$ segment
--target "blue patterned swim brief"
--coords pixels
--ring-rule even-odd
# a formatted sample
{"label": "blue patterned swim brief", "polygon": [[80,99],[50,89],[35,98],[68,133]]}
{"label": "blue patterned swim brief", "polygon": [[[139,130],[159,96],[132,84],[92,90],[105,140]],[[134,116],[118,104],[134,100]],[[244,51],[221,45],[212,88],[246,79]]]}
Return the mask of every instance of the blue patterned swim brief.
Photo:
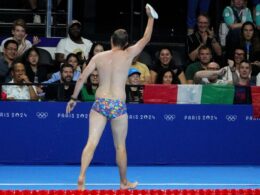
{"label": "blue patterned swim brief", "polygon": [[122,115],[127,113],[127,110],[125,102],[122,102],[122,101],[118,99],[100,98],[96,98],[96,99],[92,107],[92,109],[108,118],[109,119],[113,119],[118,117]]}

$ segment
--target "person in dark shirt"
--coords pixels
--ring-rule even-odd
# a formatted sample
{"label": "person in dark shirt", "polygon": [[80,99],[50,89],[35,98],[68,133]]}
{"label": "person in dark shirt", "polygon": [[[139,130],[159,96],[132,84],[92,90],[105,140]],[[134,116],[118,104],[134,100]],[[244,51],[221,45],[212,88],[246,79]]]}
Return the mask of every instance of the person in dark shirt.
{"label": "person in dark shirt", "polygon": [[175,65],[173,57],[173,53],[171,49],[166,47],[162,48],[161,48],[158,55],[158,58],[154,66],[152,67],[151,68],[151,77],[152,83],[156,83],[156,80],[159,73],[164,69],[172,69],[173,71],[177,76],[180,84],[186,84],[186,78],[184,73],[181,67]]}
{"label": "person in dark shirt", "polygon": [[30,82],[37,83],[39,82],[40,83],[46,80],[47,80],[47,75],[48,73],[47,68],[45,65],[41,64],[39,64],[40,54],[38,48],[37,48],[33,46],[29,49],[28,50],[23,57],[24,58],[23,60],[25,64],[26,68],[26,72],[30,81]]}
{"label": "person in dark shirt", "polygon": [[48,86],[43,88],[43,90],[45,93],[45,100],[67,101],[71,99],[70,98],[73,93],[75,85],[75,81],[72,80],[73,76],[73,66],[69,64],[66,63],[62,65],[60,70],[61,74],[61,79],[58,81],[52,83],[52,85],[48,85]]}

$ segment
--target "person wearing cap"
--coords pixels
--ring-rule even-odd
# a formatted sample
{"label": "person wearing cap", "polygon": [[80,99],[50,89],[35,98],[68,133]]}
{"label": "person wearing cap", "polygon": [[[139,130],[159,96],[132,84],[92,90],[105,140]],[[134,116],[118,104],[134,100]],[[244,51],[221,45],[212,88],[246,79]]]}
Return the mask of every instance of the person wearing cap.
{"label": "person wearing cap", "polygon": [[146,64],[140,62],[139,59],[140,55],[136,56],[133,60],[131,67],[135,68],[139,70],[141,75],[140,76],[140,80],[141,84],[150,84],[151,82],[151,78],[150,71]]}
{"label": "person wearing cap", "polygon": [[128,38],[128,34],[126,30],[120,29],[115,30],[110,39],[111,45],[111,49],[97,54],[92,58],[87,66],[84,70],[76,84],[75,89],[70,101],[67,104],[66,113],[70,113],[75,108],[77,101],[76,101],[79,94],[84,83],[92,72],[97,69],[99,76],[99,86],[96,91],[96,98],[89,115],[89,134],[87,143],[82,152],[81,164],[81,168],[78,180],[78,190],[85,190],[85,182],[86,172],[92,160],[94,153],[108,120],[110,121],[114,140],[114,144],[116,152],[116,162],[119,168],[120,182],[120,189],[130,189],[135,188],[138,184],[138,182],[129,182],[126,175],[127,167],[126,139],[128,128],[128,117],[125,100],[126,99],[125,86],[128,76],[128,72],[134,57],[138,55],[141,52],[151,39],[153,29],[155,14],[156,13],[151,6],[146,6],[146,13],[148,17],[148,20],[143,37],[133,45],[129,47]]}
{"label": "person wearing cap", "polygon": [[93,44],[92,41],[82,37],[82,31],[81,27],[82,27],[81,23],[77,20],[73,20],[69,26],[68,35],[67,37],[60,40],[56,48],[55,56],[55,60],[60,64],[60,63],[64,62],[68,54],[72,53],[77,54],[81,59],[79,60],[84,60],[88,59],[88,56],[91,48]]}
{"label": "person wearing cap", "polygon": [[[127,102],[132,103],[138,103],[142,102],[142,93],[143,91],[141,86],[141,81],[140,79],[141,73],[138,69],[134,68],[130,68],[128,74],[128,78],[126,88],[126,93],[127,97],[126,98]],[[132,85],[138,85],[136,86],[131,86]],[[129,84],[130,86],[128,86]]]}

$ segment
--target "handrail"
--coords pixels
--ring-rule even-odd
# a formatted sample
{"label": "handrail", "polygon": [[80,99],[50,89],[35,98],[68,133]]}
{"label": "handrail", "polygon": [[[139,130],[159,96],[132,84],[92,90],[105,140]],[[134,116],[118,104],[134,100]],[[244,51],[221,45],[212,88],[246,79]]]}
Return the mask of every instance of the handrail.
{"label": "handrail", "polygon": [[[52,37],[51,32],[52,28],[51,30],[52,22],[52,0],[47,0],[46,18],[46,32],[45,30],[46,36],[47,38],[51,38]],[[67,3],[67,24],[70,24],[72,20],[73,14],[73,0],[68,0]]]}

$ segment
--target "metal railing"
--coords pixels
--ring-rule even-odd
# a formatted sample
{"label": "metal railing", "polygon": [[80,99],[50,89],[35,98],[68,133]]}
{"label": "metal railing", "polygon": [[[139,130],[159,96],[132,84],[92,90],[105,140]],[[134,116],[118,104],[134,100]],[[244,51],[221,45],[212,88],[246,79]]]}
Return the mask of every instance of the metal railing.
{"label": "metal railing", "polygon": [[[47,0],[46,18],[46,29],[45,34],[46,32],[46,37],[48,38],[52,37],[51,33],[52,17],[52,0]],[[67,24],[70,24],[72,20],[73,12],[73,0],[67,0]]]}

